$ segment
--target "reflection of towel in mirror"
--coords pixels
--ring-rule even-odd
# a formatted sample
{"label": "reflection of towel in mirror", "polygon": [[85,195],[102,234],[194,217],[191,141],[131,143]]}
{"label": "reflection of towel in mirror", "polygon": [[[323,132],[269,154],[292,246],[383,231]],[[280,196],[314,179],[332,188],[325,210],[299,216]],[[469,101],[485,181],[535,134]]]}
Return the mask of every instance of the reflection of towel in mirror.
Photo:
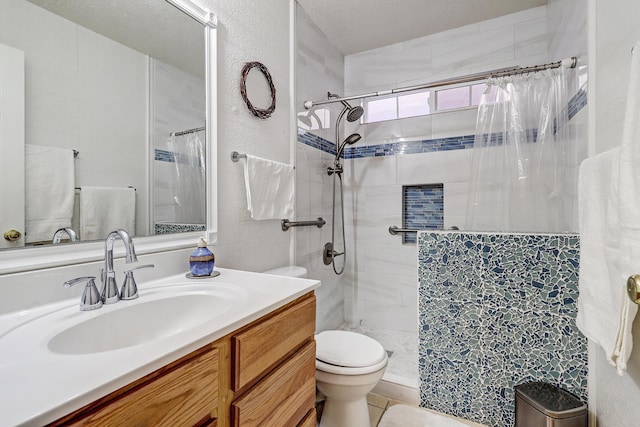
{"label": "reflection of towel in mirror", "polygon": [[27,242],[51,241],[56,230],[65,227],[70,227],[73,212],[74,198],[74,185],[75,179],[73,150],[59,148],[25,144],[25,237]]}
{"label": "reflection of towel in mirror", "polygon": [[135,188],[95,187],[82,186],[80,193],[80,240],[90,240],[103,239],[113,230],[122,229],[135,236]]}
{"label": "reflection of towel in mirror", "polygon": [[244,170],[248,209],[251,213],[251,217],[255,220],[292,218],[293,214],[294,188],[294,167],[285,164],[247,155]]}

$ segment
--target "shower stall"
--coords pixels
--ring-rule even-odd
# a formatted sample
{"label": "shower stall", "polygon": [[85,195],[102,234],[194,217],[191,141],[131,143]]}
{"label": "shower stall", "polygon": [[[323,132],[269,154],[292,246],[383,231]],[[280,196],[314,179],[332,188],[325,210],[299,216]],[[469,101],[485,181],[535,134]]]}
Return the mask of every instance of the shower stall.
{"label": "shower stall", "polygon": [[[353,55],[343,56],[298,5],[297,14],[297,72],[298,138],[296,146],[297,214],[299,219],[332,218],[334,176],[327,176],[327,168],[335,167],[336,154],[341,153],[344,217],[333,220],[339,231],[341,220],[345,223],[346,261],[343,274],[337,276],[331,267],[322,263],[324,244],[331,240],[331,230],[300,230],[296,237],[296,263],[307,267],[310,277],[322,280],[323,285],[318,290],[317,330],[337,328],[359,332],[378,340],[391,356],[383,382],[399,387],[406,401],[417,400],[420,377],[418,366],[419,301],[418,294],[418,259],[415,241],[409,233],[390,234],[389,227],[432,229],[464,228],[477,112],[476,101],[485,90],[483,81],[460,82],[442,87],[441,80],[484,73],[490,70],[542,64],[583,52],[570,43],[559,49],[550,44],[556,30],[553,25],[538,25],[541,21],[555,23],[557,10],[545,6],[488,21],[478,30],[465,27],[455,30]],[[326,95],[327,91],[346,94],[345,102],[363,107],[365,113],[355,122],[343,121],[337,130],[334,118],[344,113],[346,106]],[[582,81],[575,88],[573,126],[583,126],[587,117],[580,97]],[[421,90],[393,94],[391,89],[419,85],[429,82],[439,83]],[[350,145],[343,143],[337,132],[343,135],[359,134],[362,138]],[[351,95],[379,93],[386,95],[355,100]],[[518,41],[504,36],[505,30],[523,34]],[[496,56],[494,50],[509,53],[509,59]]]}

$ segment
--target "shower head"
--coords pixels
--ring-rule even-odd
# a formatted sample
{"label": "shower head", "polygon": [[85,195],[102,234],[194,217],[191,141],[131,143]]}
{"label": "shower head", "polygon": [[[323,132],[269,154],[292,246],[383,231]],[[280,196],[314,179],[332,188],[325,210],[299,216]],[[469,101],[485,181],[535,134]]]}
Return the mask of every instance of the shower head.
{"label": "shower head", "polygon": [[[347,115],[347,121],[352,122],[356,121],[361,118],[364,112],[363,107],[359,106],[352,107],[346,100],[342,100],[340,101],[344,108],[340,116],[341,117],[346,111]],[[338,95],[327,91],[327,98],[330,99],[334,98],[338,99],[341,97]]]}
{"label": "shower head", "polygon": [[357,142],[361,139],[361,135],[356,133],[354,133],[347,137],[338,148],[336,156],[336,160],[339,159],[344,149],[347,145],[351,145]]}
{"label": "shower head", "polygon": [[297,116],[298,121],[302,124],[310,129],[310,127],[311,129],[313,124],[310,116],[312,115],[311,112],[307,112],[309,113],[299,113]]}
{"label": "shower head", "polygon": [[364,111],[363,107],[359,106],[352,107],[346,102],[344,102],[345,106],[345,107],[349,108],[347,115],[347,121],[352,122],[359,120],[362,116],[364,112]]}

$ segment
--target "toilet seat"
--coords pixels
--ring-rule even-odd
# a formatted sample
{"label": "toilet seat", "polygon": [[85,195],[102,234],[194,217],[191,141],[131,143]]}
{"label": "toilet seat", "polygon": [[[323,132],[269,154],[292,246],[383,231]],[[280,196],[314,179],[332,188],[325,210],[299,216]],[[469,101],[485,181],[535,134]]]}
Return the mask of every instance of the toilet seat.
{"label": "toilet seat", "polygon": [[346,331],[324,331],[316,336],[316,368],[321,371],[344,375],[359,375],[371,373],[382,369],[386,366],[388,358],[385,349],[375,340],[362,334]]}
{"label": "toilet seat", "polygon": [[351,375],[363,375],[370,374],[374,372],[378,371],[386,367],[388,360],[386,354],[384,360],[375,365],[364,367],[355,368],[353,367],[345,367],[333,365],[323,362],[320,360],[316,359],[316,370],[327,373],[332,374],[348,376]]}

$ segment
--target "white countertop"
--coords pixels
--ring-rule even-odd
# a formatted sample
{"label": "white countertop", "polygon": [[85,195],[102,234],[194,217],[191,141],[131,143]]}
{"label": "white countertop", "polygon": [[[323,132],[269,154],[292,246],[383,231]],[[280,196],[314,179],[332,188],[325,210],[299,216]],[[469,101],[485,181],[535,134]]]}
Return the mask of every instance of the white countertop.
{"label": "white countertop", "polygon": [[[320,286],[320,281],[301,279],[224,269],[216,269],[221,275],[214,278],[190,280],[183,274],[138,284],[140,297],[132,301],[122,301],[91,311],[83,312],[78,309],[79,302],[77,298],[0,316],[0,426],[41,425],[51,422],[104,396],[209,343],[214,341],[301,296]],[[74,325],[131,305],[152,301],[170,290],[177,295],[182,285],[184,289],[205,289],[209,286],[216,291],[226,292],[225,307],[215,306],[216,313],[205,322],[193,324],[185,330],[172,330],[168,336],[157,337],[140,344],[104,351],[81,354],[59,354],[50,350],[49,343],[54,336]],[[112,324],[112,332],[127,328],[127,324]],[[106,336],[96,329],[96,341]],[[172,313],[158,313],[158,316],[172,316]]]}

